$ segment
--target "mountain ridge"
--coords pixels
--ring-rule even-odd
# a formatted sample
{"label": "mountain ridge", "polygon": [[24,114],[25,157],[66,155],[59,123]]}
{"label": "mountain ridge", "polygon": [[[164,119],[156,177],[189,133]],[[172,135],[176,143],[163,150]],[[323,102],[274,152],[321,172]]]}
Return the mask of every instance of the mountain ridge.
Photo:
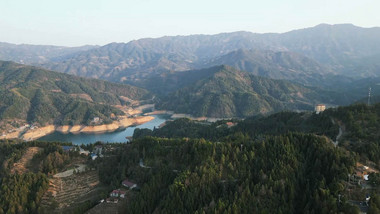
{"label": "mountain ridge", "polygon": [[[30,59],[24,55],[24,63],[38,65],[48,69],[81,76],[103,79],[118,82],[138,80],[152,74],[159,74],[164,71],[183,71],[208,67],[205,63],[239,49],[247,49],[266,50],[278,52],[294,52],[305,56],[321,64],[328,69],[333,71],[340,75],[358,78],[373,76],[380,76],[376,62],[380,55],[380,27],[366,28],[360,27],[350,24],[339,24],[333,25],[321,24],[313,27],[289,31],[284,33],[266,33],[262,34],[242,31],[210,35],[202,34],[183,36],[167,36],[156,38],[145,38],[124,43],[112,43],[99,47],[94,47],[83,50],[73,51],[67,54],[58,54],[58,56],[47,57],[42,55],[42,59],[34,56]],[[20,57],[14,59],[10,56],[2,55],[0,47],[0,58],[20,62]],[[370,65],[365,64],[366,69],[359,69],[363,67],[360,59],[369,58]],[[218,64],[229,64],[224,61]]]}
{"label": "mountain ridge", "polygon": [[310,89],[297,84],[282,80],[274,80],[262,77],[252,75],[247,72],[240,71],[225,65],[208,68],[212,71],[206,76],[191,83],[169,94],[157,103],[156,107],[159,109],[171,110],[177,113],[184,113],[196,116],[219,117],[244,117],[262,114],[285,110],[312,110],[315,104],[323,101],[326,103],[331,102],[338,102],[337,100],[333,101],[330,95],[320,94],[320,91]]}
{"label": "mountain ridge", "polygon": [[151,97],[146,90],[132,86],[121,84],[110,83],[102,80],[88,79],[51,71],[32,66],[28,66],[7,61],[0,61],[0,94],[2,98],[0,101],[0,118],[5,126],[7,122],[17,121],[25,123],[36,124],[42,126],[50,124],[59,125],[66,125],[91,124],[94,118],[98,118],[99,123],[108,123],[112,122],[112,117],[125,114],[120,110],[110,105],[122,105],[126,104],[130,105],[133,100],[138,100]]}
{"label": "mountain ridge", "polygon": [[[252,49],[266,51],[285,52],[293,52],[309,58],[321,64],[328,70],[332,70],[338,74],[356,77],[365,77],[369,75],[380,75],[378,71],[371,67],[367,70],[359,73],[354,71],[360,64],[353,61],[364,57],[377,56],[380,52],[380,28],[363,28],[350,25],[319,25],[312,28],[308,28],[281,33],[260,34],[242,31],[229,33],[223,33],[212,35],[168,36],[157,38],[147,38],[124,43],[113,43],[91,50],[79,52],[77,56],[41,65],[50,69],[72,74],[109,80],[119,82],[126,80],[137,80],[153,74],[174,70],[181,71],[207,67],[205,63],[232,52],[242,49]],[[229,64],[224,61],[218,64]]]}

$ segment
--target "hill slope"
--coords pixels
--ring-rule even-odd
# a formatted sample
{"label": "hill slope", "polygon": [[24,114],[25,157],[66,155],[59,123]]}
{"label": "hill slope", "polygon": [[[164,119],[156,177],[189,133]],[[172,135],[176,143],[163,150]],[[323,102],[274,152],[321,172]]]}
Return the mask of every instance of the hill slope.
{"label": "hill slope", "polygon": [[207,65],[214,66],[224,64],[237,68],[237,69],[246,71],[258,76],[268,77],[274,79],[283,79],[294,80],[302,83],[315,85],[320,84],[324,76],[329,74],[333,74],[334,72],[316,61],[302,55],[296,53],[280,51],[282,52],[259,50],[252,50],[240,49],[211,60]]}
{"label": "hill slope", "polygon": [[[288,50],[303,54],[321,63],[330,65],[343,73],[349,68],[355,65],[353,60],[371,56],[375,56],[380,53],[380,27],[370,28],[363,28],[349,24],[339,24],[335,25],[321,24],[311,28],[301,29],[278,35],[277,42],[288,49]],[[356,74],[351,73],[350,75],[360,76],[362,73],[357,71]]]}
{"label": "hill slope", "polygon": [[248,74],[248,73],[240,71],[228,66],[219,66],[210,69],[209,76],[202,78],[170,94],[161,100],[156,107],[168,110],[172,110],[179,113],[188,113],[197,116],[222,117],[243,117],[287,109],[292,110],[312,110],[315,104],[324,101],[324,102],[333,103],[337,101],[318,91],[282,80],[273,80]]}
{"label": "hill slope", "polygon": [[111,83],[99,80],[87,79],[41,69],[36,67],[22,65],[11,62],[0,61],[0,101],[0,121],[15,121],[19,120],[30,123],[36,123],[40,125],[51,124],[88,124],[94,117],[98,117],[105,123],[109,122],[110,114],[119,115],[124,113],[110,105],[128,104],[129,100],[137,100],[145,98],[149,96],[147,91],[131,86]]}

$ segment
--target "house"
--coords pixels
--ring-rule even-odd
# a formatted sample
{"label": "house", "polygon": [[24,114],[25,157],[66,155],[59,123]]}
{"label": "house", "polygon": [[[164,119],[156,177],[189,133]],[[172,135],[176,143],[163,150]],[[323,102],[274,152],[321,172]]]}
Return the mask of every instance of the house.
{"label": "house", "polygon": [[82,154],[88,155],[91,153],[89,151],[82,149],[84,148],[79,147],[79,153]]}
{"label": "house", "polygon": [[226,123],[226,124],[228,128],[230,128],[237,125],[237,123],[229,122]]}
{"label": "house", "polygon": [[315,106],[315,110],[318,115],[319,113],[324,111],[326,108],[327,107],[323,104],[318,104]]}
{"label": "house", "polygon": [[119,193],[119,197],[121,198],[125,198],[126,192],[127,191],[124,191],[120,190]]}
{"label": "house", "polygon": [[107,198],[106,201],[106,203],[118,203],[118,199],[116,198]]}
{"label": "house", "polygon": [[369,179],[369,175],[367,174],[368,175],[363,175],[363,179],[366,181],[370,180]]}
{"label": "house", "polygon": [[95,160],[98,156],[95,154],[93,153],[90,155],[92,160]]}
{"label": "house", "polygon": [[127,192],[119,189],[115,190],[114,190],[110,193],[110,197],[116,197],[125,198],[126,193]]}
{"label": "house", "polygon": [[113,190],[110,194],[111,197],[119,197],[119,190]]}
{"label": "house", "polygon": [[137,184],[134,183],[126,179],[126,181],[125,179],[122,183],[122,185],[128,188],[132,189],[137,187]]}
{"label": "house", "polygon": [[64,152],[68,152],[73,151],[74,147],[72,146],[62,146],[62,148]]}
{"label": "house", "polygon": [[93,153],[97,154],[102,155],[103,147],[102,145],[96,145],[94,149]]}

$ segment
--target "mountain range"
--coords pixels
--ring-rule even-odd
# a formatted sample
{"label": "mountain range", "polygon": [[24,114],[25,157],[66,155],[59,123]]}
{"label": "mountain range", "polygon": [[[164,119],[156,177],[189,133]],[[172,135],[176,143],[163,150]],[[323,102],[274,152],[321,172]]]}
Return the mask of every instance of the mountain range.
{"label": "mountain range", "polygon": [[[235,65],[239,62],[231,62],[231,57],[254,64],[264,55],[268,56],[268,51],[281,52],[276,55],[285,55],[289,52],[288,56],[281,56],[290,63],[286,68],[296,70],[338,74],[357,78],[362,77],[379,76],[380,38],[380,28],[363,28],[348,24],[329,25],[321,24],[315,27],[291,31],[286,33],[271,33],[261,34],[246,32],[223,33],[214,35],[169,36],[155,39],[150,38],[137,40],[126,43],[112,43],[101,47],[93,46],[87,46],[76,48],[69,48],[49,46],[13,46],[11,51],[0,51],[0,59],[20,62],[38,64],[49,69],[72,74],[115,81],[136,80],[151,74],[169,70],[180,71],[209,67],[217,62],[221,64]],[[283,72],[278,75],[271,74],[270,77],[279,79],[288,75]],[[33,58],[26,53],[33,53],[37,49],[41,49]],[[245,50],[253,50],[249,57],[243,54]],[[242,64],[239,69],[251,68]],[[319,70],[309,70],[319,66]],[[259,51],[265,52],[259,55]],[[258,74],[258,70],[252,70]],[[243,48],[243,52],[238,51]]]}
{"label": "mountain range", "polygon": [[70,47],[57,46],[47,45],[35,45],[21,44],[19,45],[1,42],[0,43],[0,59],[7,61],[13,61],[18,63],[27,64],[38,64],[50,62],[57,60],[64,56],[68,58],[71,54],[92,49],[99,46],[92,46]]}
{"label": "mountain range", "polygon": [[[172,109],[177,111],[190,112],[195,115],[220,116],[225,113],[229,116],[244,116],[262,112],[269,112],[287,109],[310,109],[313,104],[320,102],[336,105],[346,104],[361,100],[367,96],[368,87],[372,87],[376,97],[378,80],[380,76],[380,28],[363,28],[348,24],[335,25],[321,24],[314,27],[291,31],[286,33],[269,33],[261,34],[241,31],[211,35],[169,36],[136,40],[125,43],[112,43],[102,46],[84,46],[75,48],[51,46],[19,45],[0,43],[0,59],[38,66],[46,69],[89,78],[94,78],[132,85],[146,89],[155,94],[158,107]],[[207,88],[219,82],[216,73],[220,74],[220,70],[227,70],[229,81],[221,81],[220,92]],[[256,108],[248,110],[237,110],[241,99],[251,100]],[[228,103],[230,110],[210,110],[208,106],[215,106]],[[258,95],[253,98],[242,97],[231,101],[231,98],[245,93]],[[195,103],[202,105],[195,111],[188,111]],[[298,89],[305,99],[292,96]],[[182,108],[184,96],[190,104]],[[192,95],[204,96],[204,103]],[[204,94],[205,88],[216,94]],[[270,87],[274,87],[278,91],[274,92]],[[170,100],[178,105],[170,104]],[[254,91],[261,87],[261,91]]]}
{"label": "mountain range", "polygon": [[[377,59],[380,55],[380,28],[361,28],[349,24],[333,25],[322,24],[315,27],[278,34],[258,34],[247,32],[224,33],[215,35],[200,35],[165,37],[154,39],[142,39],[125,43],[114,43],[97,48],[79,52],[75,55],[71,55],[58,61],[41,65],[47,68],[67,73],[116,81],[132,80],[142,78],[150,74],[170,70],[179,71],[209,67],[210,63],[219,59],[218,64],[231,64],[220,59],[229,59],[228,54],[241,49],[252,50],[259,50],[279,52],[291,52],[299,54],[293,54],[290,58],[296,57],[295,61],[302,62],[301,65],[307,67],[300,70],[306,70],[310,67],[316,66],[316,62],[323,65],[321,69],[327,72],[333,70],[337,74],[358,78],[379,75]],[[364,69],[356,70],[363,67],[362,61],[369,58],[372,63]],[[300,55],[312,59],[300,61]],[[276,78],[278,76],[270,76]]]}

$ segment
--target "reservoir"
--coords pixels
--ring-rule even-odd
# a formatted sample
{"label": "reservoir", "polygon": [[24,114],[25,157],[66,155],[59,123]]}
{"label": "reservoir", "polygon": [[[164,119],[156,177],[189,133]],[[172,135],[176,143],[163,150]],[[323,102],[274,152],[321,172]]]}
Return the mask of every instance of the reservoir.
{"label": "reservoir", "polygon": [[40,141],[44,141],[67,142],[71,142],[76,145],[83,144],[89,144],[94,143],[98,141],[107,142],[127,142],[126,136],[132,136],[135,129],[138,128],[147,128],[153,130],[155,126],[157,129],[160,124],[164,123],[170,117],[167,115],[151,115],[156,118],[146,123],[133,127],[129,127],[123,130],[112,132],[97,134],[82,134],[84,133],[76,134],[63,134],[59,132],[55,132],[38,139]]}

